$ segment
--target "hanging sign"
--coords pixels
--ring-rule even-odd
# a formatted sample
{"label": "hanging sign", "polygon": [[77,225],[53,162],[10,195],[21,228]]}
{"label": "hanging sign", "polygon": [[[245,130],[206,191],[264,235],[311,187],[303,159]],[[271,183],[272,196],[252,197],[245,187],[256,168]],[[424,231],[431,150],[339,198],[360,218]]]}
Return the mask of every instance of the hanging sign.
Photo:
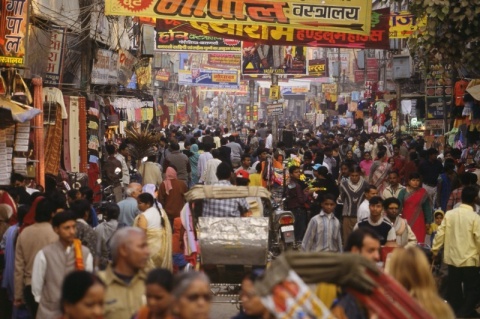
{"label": "hanging sign", "polygon": [[269,95],[269,99],[272,100],[278,100],[280,97],[280,87],[277,85],[272,85],[270,86]]}
{"label": "hanging sign", "polygon": [[191,70],[179,70],[178,75],[178,84],[183,85],[202,86],[219,88],[238,89],[239,87],[238,81],[239,81],[238,70],[219,70],[197,69],[193,69]]}
{"label": "hanging sign", "polygon": [[220,38],[208,35],[199,35],[177,30],[170,30],[166,32],[160,31],[157,29],[155,50],[158,51],[206,52],[241,52],[241,42],[238,40],[232,40]]}
{"label": "hanging sign", "polygon": [[133,73],[133,67],[135,64],[137,60],[132,54],[125,50],[121,49],[119,51],[117,64],[118,66],[118,83],[125,86],[128,84],[132,77]]}
{"label": "hanging sign", "polygon": [[372,1],[356,0],[343,1],[333,0],[325,0],[321,1],[315,0],[270,0],[266,1],[250,0],[233,0],[223,1],[213,0],[191,1],[167,0],[146,0],[142,1],[122,0],[105,0],[105,15],[137,16],[188,21],[223,23],[242,25],[255,25],[292,27],[314,30],[321,29],[325,31],[338,32],[366,35],[370,35]]}
{"label": "hanging sign", "polygon": [[279,115],[283,115],[283,111],[284,107],[283,108],[283,103],[275,103],[277,104],[273,104],[267,105],[267,114],[270,115],[278,116]]}
{"label": "hanging sign", "polygon": [[287,74],[306,75],[307,73],[306,47],[298,46],[291,46],[269,45],[243,41],[242,58],[242,73],[246,75],[257,74]]}
{"label": "hanging sign", "polygon": [[207,62],[210,66],[221,67],[234,67],[238,68],[240,66],[241,62],[241,57],[239,54],[221,53],[209,53],[207,57]]}
{"label": "hanging sign", "polygon": [[176,20],[156,19],[156,29],[166,31],[173,30],[225,38],[254,42],[282,45],[301,45],[313,47],[367,48],[376,49],[390,49],[388,29],[390,13],[389,7],[372,11],[371,20],[371,30],[369,35],[364,35],[348,34],[344,32],[334,32],[322,30],[306,30],[305,28],[289,26],[241,25],[226,22],[222,24],[217,21],[211,22],[188,22]]}
{"label": "hanging sign", "polygon": [[64,52],[65,30],[64,28],[53,28],[51,32],[50,39],[50,44],[48,56],[47,68],[45,76],[44,83],[48,85],[57,85],[60,81],[60,75],[62,71],[63,58]]}
{"label": "hanging sign", "polygon": [[328,64],[327,59],[315,59],[313,60],[309,60],[308,65],[308,74],[311,76],[324,77],[328,77]]}
{"label": "hanging sign", "polygon": [[26,48],[26,44],[28,25],[28,8],[29,2],[25,0],[1,0],[0,15],[0,64],[10,66],[22,66],[25,64]]}
{"label": "hanging sign", "polygon": [[92,67],[91,80],[92,84],[112,85],[117,84],[117,80],[118,76],[117,71],[117,64],[119,57],[119,55],[111,51],[102,49],[98,49],[97,52],[95,62]]}
{"label": "hanging sign", "polygon": [[390,19],[389,36],[391,39],[395,39],[408,38],[414,34],[420,27],[426,26],[427,20],[427,16],[419,19],[409,12],[407,11],[403,11],[396,14],[394,13],[390,15]]}

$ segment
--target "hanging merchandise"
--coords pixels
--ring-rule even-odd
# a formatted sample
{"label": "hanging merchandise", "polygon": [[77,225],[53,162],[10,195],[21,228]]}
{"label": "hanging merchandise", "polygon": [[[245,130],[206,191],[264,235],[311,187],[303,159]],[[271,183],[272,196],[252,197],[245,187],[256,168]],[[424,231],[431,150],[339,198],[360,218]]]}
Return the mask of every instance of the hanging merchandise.
{"label": "hanging merchandise", "polygon": [[463,79],[457,81],[454,86],[454,96],[455,106],[460,107],[464,105],[464,100],[463,98],[465,94],[467,86],[468,86],[469,82]]}

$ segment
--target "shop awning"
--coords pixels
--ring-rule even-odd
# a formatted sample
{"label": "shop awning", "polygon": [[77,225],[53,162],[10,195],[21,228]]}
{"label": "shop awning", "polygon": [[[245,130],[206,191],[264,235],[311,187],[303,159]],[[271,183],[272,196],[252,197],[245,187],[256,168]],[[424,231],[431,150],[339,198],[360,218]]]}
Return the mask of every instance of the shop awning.
{"label": "shop awning", "polygon": [[3,117],[5,113],[7,117],[11,117],[15,122],[23,123],[32,119],[37,115],[41,113],[41,110],[7,99],[3,97],[0,97],[0,117]]}

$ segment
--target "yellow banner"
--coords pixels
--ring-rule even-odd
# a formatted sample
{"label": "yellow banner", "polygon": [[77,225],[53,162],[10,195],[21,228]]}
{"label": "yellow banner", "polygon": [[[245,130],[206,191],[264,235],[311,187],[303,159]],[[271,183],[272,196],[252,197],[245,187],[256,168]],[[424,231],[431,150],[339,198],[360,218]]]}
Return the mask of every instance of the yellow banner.
{"label": "yellow banner", "polygon": [[372,5],[371,1],[359,0],[340,1],[336,0],[253,0],[138,0],[105,0],[105,15],[133,16],[190,21],[237,24],[242,25],[252,25],[296,27],[300,29],[317,30],[365,35],[370,35]]}
{"label": "yellow banner", "polygon": [[213,73],[212,76],[212,80],[213,82],[228,83],[238,83],[238,78],[236,74],[221,74]]}
{"label": "yellow banner", "polygon": [[420,18],[422,19],[417,19],[414,15],[407,11],[403,11],[397,14],[391,13],[390,17],[389,38],[392,39],[408,38],[414,34],[418,29],[418,28],[426,25],[427,21],[426,17]]}

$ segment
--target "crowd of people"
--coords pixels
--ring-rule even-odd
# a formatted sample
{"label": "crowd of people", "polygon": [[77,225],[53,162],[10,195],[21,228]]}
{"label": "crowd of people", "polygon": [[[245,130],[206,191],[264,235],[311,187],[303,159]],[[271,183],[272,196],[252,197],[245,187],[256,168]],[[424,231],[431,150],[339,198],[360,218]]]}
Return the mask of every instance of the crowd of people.
{"label": "crowd of people", "polygon": [[[115,201],[93,207],[94,191],[86,186],[65,193],[51,188],[37,190],[27,187],[24,176],[13,174],[11,188],[0,191],[0,222],[2,285],[0,308],[7,318],[163,318],[194,319],[209,318],[212,297],[207,275],[193,270],[198,250],[185,194],[195,185],[262,186],[271,189],[276,182],[284,191],[284,208],[295,214],[294,235],[299,249],[308,252],[358,253],[381,266],[404,286],[416,300],[436,318],[479,317],[475,309],[480,297],[480,221],[478,201],[478,170],[475,164],[476,154],[446,147],[441,153],[436,148],[427,148],[423,138],[322,129],[300,133],[289,148],[284,142],[274,143],[271,129],[264,125],[250,130],[244,139],[237,132],[203,127],[193,130],[187,127],[169,129],[147,161],[130,158],[128,139],[118,146],[107,145],[103,179],[114,188]],[[249,217],[264,216],[257,198],[204,199],[202,213],[206,217]],[[369,318],[371,314],[350,295],[335,288],[327,298],[321,288],[316,293],[338,318]],[[255,271],[244,279],[240,295],[244,311],[234,318],[273,318],[256,293],[253,285],[259,272]],[[418,247],[431,253],[441,269],[442,296],[438,294],[427,257]],[[283,169],[289,174],[283,185],[270,172],[273,168]],[[137,171],[140,178],[132,178]]]}

